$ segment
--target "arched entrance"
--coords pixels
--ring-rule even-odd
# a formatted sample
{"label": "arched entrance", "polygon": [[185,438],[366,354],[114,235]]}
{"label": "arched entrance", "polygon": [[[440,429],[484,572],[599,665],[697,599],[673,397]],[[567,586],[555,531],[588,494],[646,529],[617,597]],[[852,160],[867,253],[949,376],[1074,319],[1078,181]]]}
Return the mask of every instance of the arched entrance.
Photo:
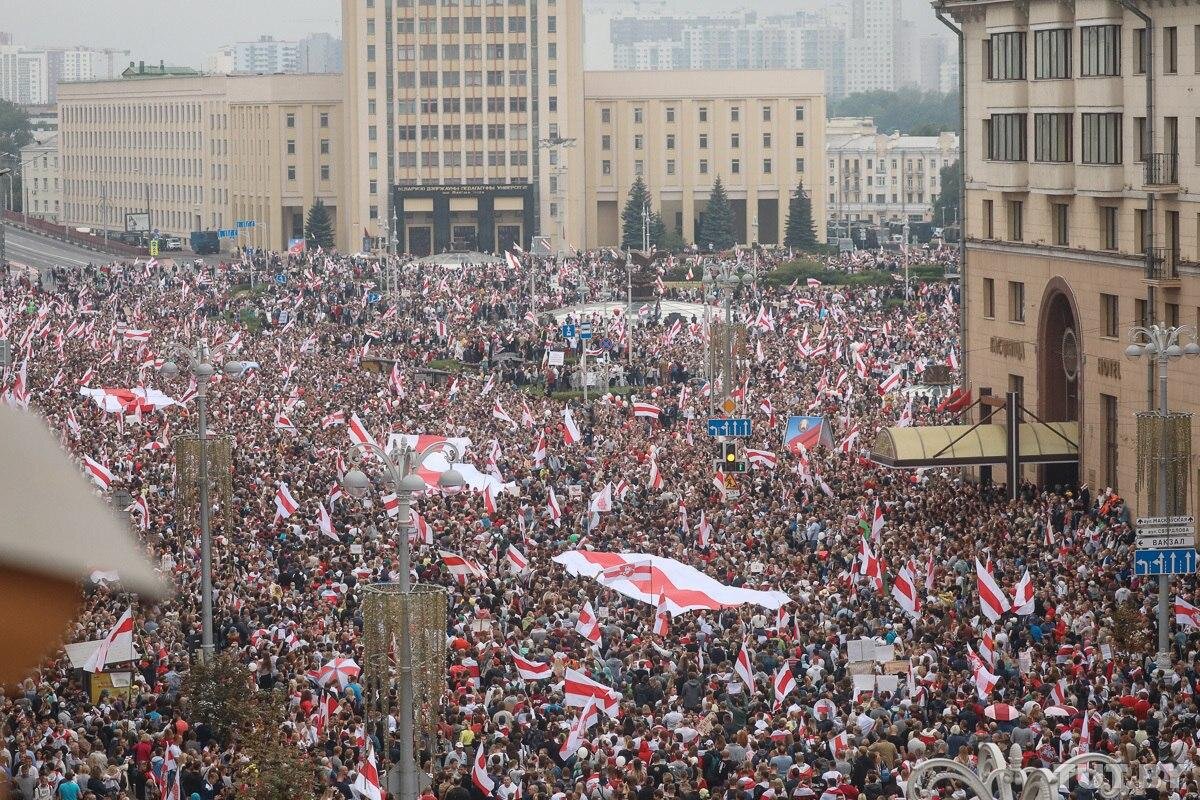
{"label": "arched entrance", "polygon": [[[1082,380],[1082,363],[1077,308],[1072,291],[1065,281],[1056,277],[1048,283],[1042,300],[1038,332],[1038,414],[1044,422],[1080,421]],[[1078,482],[1078,464],[1059,464],[1043,466],[1042,484],[1048,486],[1074,484]]]}

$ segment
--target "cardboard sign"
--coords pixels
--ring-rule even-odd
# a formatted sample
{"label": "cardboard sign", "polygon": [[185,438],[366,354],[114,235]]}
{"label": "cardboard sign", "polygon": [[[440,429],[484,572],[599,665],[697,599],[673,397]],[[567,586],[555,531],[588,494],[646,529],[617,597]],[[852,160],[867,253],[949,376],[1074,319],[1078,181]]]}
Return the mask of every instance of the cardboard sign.
{"label": "cardboard sign", "polygon": [[548,360],[547,362],[549,366],[563,366],[565,354],[560,350],[551,350],[548,354]]}

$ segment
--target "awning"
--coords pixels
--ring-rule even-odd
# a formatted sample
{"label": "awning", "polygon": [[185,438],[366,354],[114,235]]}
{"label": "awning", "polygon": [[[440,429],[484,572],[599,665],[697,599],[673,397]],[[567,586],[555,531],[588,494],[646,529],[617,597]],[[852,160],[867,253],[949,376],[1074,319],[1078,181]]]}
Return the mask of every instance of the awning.
{"label": "awning", "polygon": [[[901,468],[1005,464],[1007,426],[1002,424],[985,424],[976,426],[960,425],[913,427],[893,427],[880,430],[870,456],[872,460],[886,466]],[[1019,461],[1023,464],[1054,463],[1070,463],[1078,461],[1079,422],[1071,421],[1047,423],[1021,423],[1019,431]]]}

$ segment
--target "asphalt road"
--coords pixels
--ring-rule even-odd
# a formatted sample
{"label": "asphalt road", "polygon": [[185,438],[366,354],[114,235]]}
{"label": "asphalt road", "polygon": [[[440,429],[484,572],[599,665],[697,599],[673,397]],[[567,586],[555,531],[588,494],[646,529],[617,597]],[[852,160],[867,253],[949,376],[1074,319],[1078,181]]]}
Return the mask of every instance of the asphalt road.
{"label": "asphalt road", "polygon": [[[9,226],[6,229],[6,242],[7,256],[10,261],[42,271],[54,266],[80,267],[89,264],[101,264],[108,263],[117,258],[128,261],[131,257],[119,257],[92,251]],[[187,250],[181,252],[163,253],[160,258],[172,258],[190,261],[197,257]],[[221,255],[203,257],[206,262],[217,263]]]}

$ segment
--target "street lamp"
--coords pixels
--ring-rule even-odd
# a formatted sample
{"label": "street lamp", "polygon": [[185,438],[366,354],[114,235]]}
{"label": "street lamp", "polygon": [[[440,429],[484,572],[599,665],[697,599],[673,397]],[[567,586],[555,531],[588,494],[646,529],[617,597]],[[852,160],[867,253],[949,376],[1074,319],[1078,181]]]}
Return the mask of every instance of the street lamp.
{"label": "street lamp", "polygon": [[[741,264],[728,261],[723,261],[717,264],[706,265],[703,278],[704,285],[715,294],[718,288],[724,289],[726,338],[725,377],[723,383],[723,392],[727,397],[731,391],[733,376],[732,370],[733,338],[731,310],[731,302],[734,290],[750,281],[752,277]],[[710,409],[715,395],[710,377]],[[710,333],[709,342],[712,338]]]}
{"label": "street lamp", "polygon": [[[201,564],[202,660],[211,664],[214,653],[212,595],[212,566],[210,512],[207,442],[207,386],[216,369],[211,362],[207,339],[202,339],[191,348],[176,344],[173,349],[177,357],[186,358],[186,371],[195,378],[197,407],[199,519],[201,531]],[[224,374],[231,379],[240,378],[248,368],[247,362],[229,361],[223,365]],[[166,360],[158,370],[162,377],[169,380],[178,376],[181,370],[174,360]]]}
{"label": "street lamp", "polygon": [[[1170,359],[1200,356],[1200,345],[1196,340],[1196,330],[1192,325],[1172,326],[1156,325],[1134,327],[1129,334],[1131,343],[1125,350],[1126,357],[1134,361],[1146,356],[1154,360],[1158,370],[1159,395],[1158,416],[1162,422],[1157,469],[1157,515],[1169,518],[1172,514],[1168,498],[1168,459],[1170,455],[1167,426],[1165,420],[1168,414],[1168,394],[1167,369]],[[1158,578],[1157,628],[1158,632],[1158,666],[1165,670],[1170,667],[1169,640],[1170,616],[1168,594],[1170,576],[1162,573]],[[1186,336],[1193,341],[1181,346],[1180,341]]]}
{"label": "street lamp", "polygon": [[[440,440],[417,452],[406,444],[388,451],[373,442],[354,443],[349,452],[349,460],[353,466],[342,479],[342,487],[350,497],[360,499],[366,497],[373,482],[360,467],[372,456],[382,463],[383,480],[398,497],[397,549],[399,560],[399,589],[401,595],[410,595],[412,590],[410,575],[410,548],[408,530],[413,494],[427,490],[427,484],[417,472],[434,453],[442,453],[452,465],[461,459],[462,451],[452,442]],[[400,710],[397,731],[400,749],[400,800],[416,800],[419,794],[414,753],[414,700],[410,617],[406,604],[404,623],[401,627],[398,645],[400,666],[399,702]],[[441,473],[438,484],[443,491],[454,491],[462,488],[465,482],[462,475],[452,467]]]}

